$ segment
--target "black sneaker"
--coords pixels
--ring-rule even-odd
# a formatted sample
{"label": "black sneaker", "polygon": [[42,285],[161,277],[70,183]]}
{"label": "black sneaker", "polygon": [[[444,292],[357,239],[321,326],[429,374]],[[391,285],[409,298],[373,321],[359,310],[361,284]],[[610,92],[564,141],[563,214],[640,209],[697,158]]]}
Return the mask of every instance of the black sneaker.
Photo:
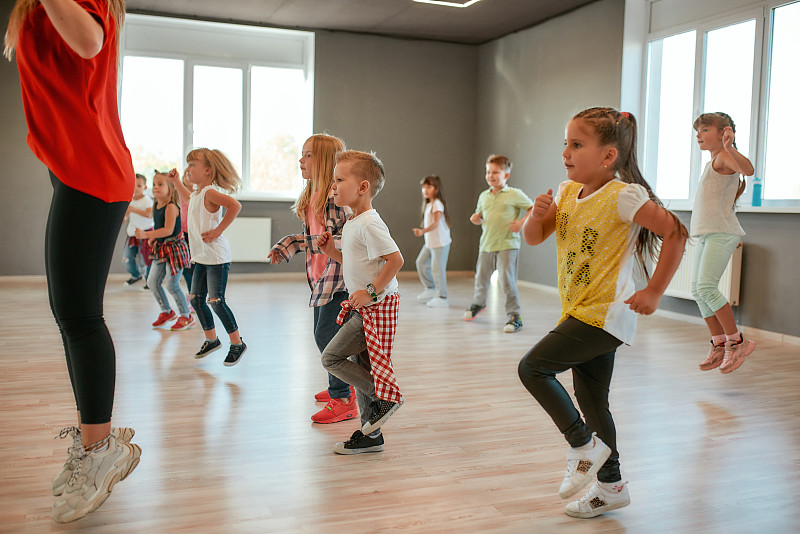
{"label": "black sneaker", "polygon": [[368,421],[362,426],[362,432],[365,434],[369,434],[380,428],[388,419],[392,414],[396,412],[403,403],[403,399],[398,403],[394,403],[379,399],[370,403],[370,413]]}
{"label": "black sneaker", "polygon": [[479,313],[485,309],[485,306],[481,306],[473,304],[465,311],[464,318],[465,321],[472,321]]}
{"label": "black sneaker", "polygon": [[194,359],[200,359],[204,357],[208,354],[217,350],[221,347],[221,342],[218,338],[213,341],[206,339],[200,349],[196,354]]}
{"label": "black sneaker", "polygon": [[373,452],[381,452],[384,448],[384,441],[382,433],[374,438],[363,434],[361,430],[356,430],[352,435],[350,439],[344,442],[336,443],[333,448],[334,453],[348,455]]}
{"label": "black sneaker", "polygon": [[240,345],[231,345],[229,351],[228,355],[224,361],[224,366],[234,366],[240,361],[243,354],[246,351],[247,347],[243,340]]}
{"label": "black sneaker", "polygon": [[136,283],[141,280],[142,280],[142,276],[137,276],[139,277],[132,277],[128,279],[125,283],[126,286],[130,286]]}
{"label": "black sneaker", "polygon": [[507,322],[503,329],[504,333],[513,333],[517,332],[521,329],[523,325],[520,317],[515,315]]}

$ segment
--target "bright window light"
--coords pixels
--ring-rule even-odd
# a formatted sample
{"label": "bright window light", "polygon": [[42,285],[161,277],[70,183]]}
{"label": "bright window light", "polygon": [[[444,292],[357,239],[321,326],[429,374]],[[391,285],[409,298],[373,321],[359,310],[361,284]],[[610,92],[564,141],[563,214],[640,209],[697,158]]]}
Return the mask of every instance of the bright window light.
{"label": "bright window light", "polygon": [[440,5],[449,7],[464,8],[468,7],[476,3],[481,0],[469,0],[463,3],[446,1],[434,0],[413,0],[416,2],[429,4]]}

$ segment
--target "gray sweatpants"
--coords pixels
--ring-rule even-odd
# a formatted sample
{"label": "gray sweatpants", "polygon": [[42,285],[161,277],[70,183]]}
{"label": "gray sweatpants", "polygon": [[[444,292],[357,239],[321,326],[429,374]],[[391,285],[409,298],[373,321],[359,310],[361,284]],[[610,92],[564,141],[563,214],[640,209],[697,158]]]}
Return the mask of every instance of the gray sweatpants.
{"label": "gray sweatpants", "polygon": [[374,381],[370,371],[371,367],[367,347],[362,316],[356,311],[351,311],[346,321],[324,349],[321,358],[322,365],[328,372],[341,380],[355,386],[362,425],[368,420],[370,403],[378,399],[375,393]]}
{"label": "gray sweatpants", "polygon": [[479,252],[476,269],[473,304],[485,307],[487,300],[487,294],[491,276],[496,269],[498,271],[500,286],[505,294],[505,310],[509,320],[514,316],[520,316],[520,306],[517,285],[518,255],[518,248],[492,252]]}

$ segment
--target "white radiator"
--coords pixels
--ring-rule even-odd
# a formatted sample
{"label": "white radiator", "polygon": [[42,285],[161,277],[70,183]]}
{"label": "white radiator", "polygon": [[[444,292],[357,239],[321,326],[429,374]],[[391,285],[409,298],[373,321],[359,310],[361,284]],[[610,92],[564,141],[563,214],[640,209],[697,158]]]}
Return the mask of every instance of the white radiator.
{"label": "white radiator", "polygon": [[225,237],[229,240],[231,246],[233,262],[267,262],[267,254],[272,245],[271,230],[271,218],[237,217],[224,233]]}
{"label": "white radiator", "polygon": [[[664,294],[668,296],[694,300],[691,294],[691,267],[695,246],[687,242],[685,254],[680,265],[667,289]],[[734,252],[730,261],[720,280],[720,290],[733,307],[739,304],[739,297],[742,251],[741,242]]]}

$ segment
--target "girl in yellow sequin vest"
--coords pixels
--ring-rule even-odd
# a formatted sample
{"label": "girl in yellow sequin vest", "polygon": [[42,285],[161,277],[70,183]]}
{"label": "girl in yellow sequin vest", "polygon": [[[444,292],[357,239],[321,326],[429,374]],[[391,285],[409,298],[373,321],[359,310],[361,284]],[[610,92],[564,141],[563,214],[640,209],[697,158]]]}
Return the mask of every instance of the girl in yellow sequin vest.
{"label": "girl in yellow sequin vest", "polygon": [[[639,171],[636,156],[636,120],[631,114],[610,108],[591,108],[577,114],[567,125],[563,160],[568,180],[561,183],[554,198],[552,189],[536,198],[533,210],[522,229],[526,243],[536,246],[556,232],[558,287],[563,310],[558,325],[526,354],[519,364],[520,380],[550,416],[569,444],[567,471],[558,494],[566,500],[597,479],[583,497],[566,505],[565,512],[572,517],[589,518],[631,503],[626,483],[622,481],[614,422],[609,409],[608,397],[617,346],[633,343],[637,314],[651,314],[658,306],[661,297],[682,258],[687,232],[675,215],[664,209]],[[575,394],[583,419],[556,375],[571,368]],[[649,283],[641,291],[634,291],[633,271],[636,264],[643,268]],[[660,257],[651,277],[646,271],[645,257],[654,258],[662,238]]]}

